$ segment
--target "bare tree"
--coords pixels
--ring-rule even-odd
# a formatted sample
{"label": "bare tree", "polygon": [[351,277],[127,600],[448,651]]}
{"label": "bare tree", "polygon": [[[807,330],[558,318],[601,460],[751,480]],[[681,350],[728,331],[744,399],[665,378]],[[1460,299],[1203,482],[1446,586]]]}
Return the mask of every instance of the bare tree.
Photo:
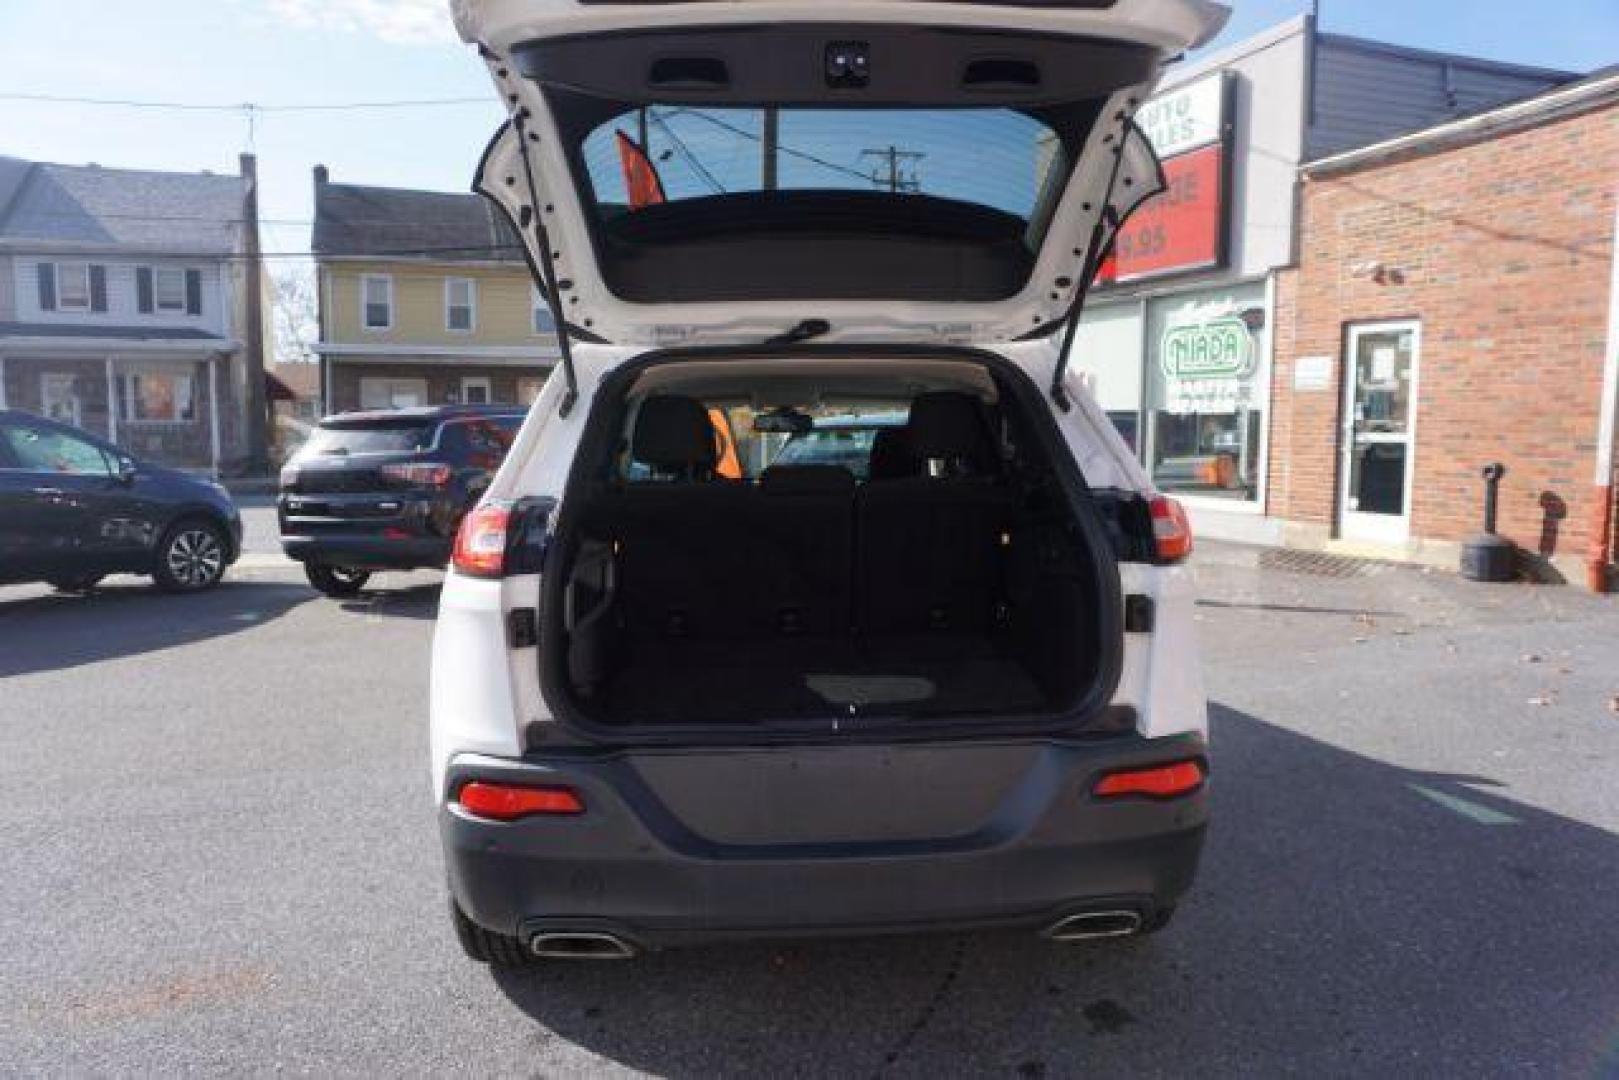
{"label": "bare tree", "polygon": [[317,358],[313,347],[319,337],[318,306],[313,268],[305,266],[286,266],[275,269],[271,275],[271,285],[276,360],[281,363],[298,362],[312,362]]}

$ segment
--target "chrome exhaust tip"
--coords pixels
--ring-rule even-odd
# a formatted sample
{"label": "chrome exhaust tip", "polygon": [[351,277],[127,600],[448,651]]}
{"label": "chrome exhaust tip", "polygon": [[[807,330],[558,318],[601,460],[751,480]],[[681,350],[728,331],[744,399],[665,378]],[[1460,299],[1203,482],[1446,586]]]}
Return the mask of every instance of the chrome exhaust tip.
{"label": "chrome exhaust tip", "polygon": [[536,933],[529,941],[529,950],[536,958],[553,959],[600,960],[627,960],[635,957],[638,949],[630,943],[610,933],[587,931],[555,931]]}
{"label": "chrome exhaust tip", "polygon": [[1144,920],[1139,912],[1130,910],[1107,910],[1078,913],[1064,917],[1043,931],[1045,937],[1058,942],[1067,942],[1131,936],[1140,932]]}

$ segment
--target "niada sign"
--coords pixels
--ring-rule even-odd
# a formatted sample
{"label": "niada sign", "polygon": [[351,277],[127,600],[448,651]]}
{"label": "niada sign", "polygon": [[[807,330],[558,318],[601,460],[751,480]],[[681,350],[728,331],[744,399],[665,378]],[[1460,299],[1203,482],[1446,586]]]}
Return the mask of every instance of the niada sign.
{"label": "niada sign", "polygon": [[1240,317],[1230,316],[1199,323],[1167,327],[1162,337],[1159,352],[1160,367],[1168,380],[1241,379],[1252,372],[1253,346],[1248,327]]}

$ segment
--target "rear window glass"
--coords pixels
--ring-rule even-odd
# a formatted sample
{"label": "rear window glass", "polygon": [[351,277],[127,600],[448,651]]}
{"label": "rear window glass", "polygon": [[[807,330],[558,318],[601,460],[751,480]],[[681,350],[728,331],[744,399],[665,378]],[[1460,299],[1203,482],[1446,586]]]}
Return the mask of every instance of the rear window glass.
{"label": "rear window glass", "polygon": [[[827,465],[845,468],[859,481],[868,478],[871,453],[877,432],[886,427],[903,427],[908,413],[909,401],[852,404],[828,402],[813,406],[791,407],[811,429],[796,432],[770,429],[769,421],[761,421],[760,416],[776,410],[760,410],[753,406],[709,403],[708,410],[716,445],[718,475],[732,479],[754,481],[771,465]],[[633,426],[626,436],[614,470],[618,478],[632,482],[655,479],[654,470],[632,458]]]}
{"label": "rear window glass", "polygon": [[899,197],[926,196],[961,201],[1032,221],[1040,208],[1059,142],[1051,128],[1028,114],[1003,108],[935,109],[777,109],[773,178],[766,173],[766,109],[663,105],[629,110],[593,130],[583,142],[583,156],[600,214],[609,217],[660,203],[760,190],[881,192]]}
{"label": "rear window glass", "polygon": [[436,423],[429,421],[388,420],[368,423],[317,427],[306,442],[302,454],[309,456],[319,456],[417,452],[433,446]]}

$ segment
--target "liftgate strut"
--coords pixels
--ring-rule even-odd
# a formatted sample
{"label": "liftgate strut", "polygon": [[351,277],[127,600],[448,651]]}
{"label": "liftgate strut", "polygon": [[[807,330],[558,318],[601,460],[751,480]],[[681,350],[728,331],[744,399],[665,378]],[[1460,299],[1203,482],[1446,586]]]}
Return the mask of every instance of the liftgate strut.
{"label": "liftgate strut", "polygon": [[544,221],[529,149],[529,138],[526,128],[527,109],[523,108],[515,114],[512,122],[518,137],[530,204],[524,208],[529,220],[518,224],[532,226],[540,251],[539,268],[543,281],[543,291],[551,314],[567,385],[558,414],[564,418],[571,412],[578,398],[578,382],[572,355],[570,333],[564,316],[554,261],[554,253]]}

